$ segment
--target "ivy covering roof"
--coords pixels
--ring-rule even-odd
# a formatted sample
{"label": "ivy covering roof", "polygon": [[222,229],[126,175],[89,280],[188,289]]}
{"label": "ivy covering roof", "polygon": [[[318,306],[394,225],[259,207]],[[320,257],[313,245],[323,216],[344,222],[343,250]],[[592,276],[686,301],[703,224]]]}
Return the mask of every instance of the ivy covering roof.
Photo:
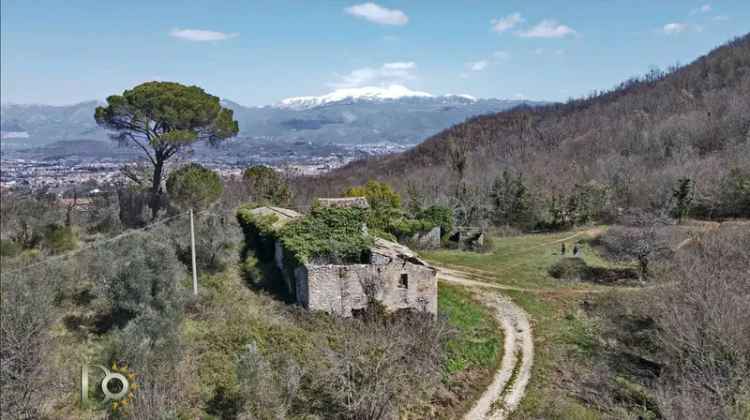
{"label": "ivy covering roof", "polygon": [[366,211],[358,208],[314,208],[310,215],[302,217],[290,217],[298,213],[288,214],[267,208],[257,209],[239,209],[238,219],[246,232],[252,231],[254,235],[280,241],[288,256],[297,264],[315,263],[324,264],[369,263],[370,252],[375,240],[365,230]]}

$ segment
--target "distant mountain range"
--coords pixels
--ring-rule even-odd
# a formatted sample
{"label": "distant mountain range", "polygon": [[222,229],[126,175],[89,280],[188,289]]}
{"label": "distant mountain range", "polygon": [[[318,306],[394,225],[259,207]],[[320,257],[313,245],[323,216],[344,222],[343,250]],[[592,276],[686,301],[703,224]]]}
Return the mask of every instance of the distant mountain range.
{"label": "distant mountain range", "polygon": [[[266,140],[270,142],[352,145],[378,143],[416,144],[444,129],[474,116],[498,112],[529,102],[519,100],[479,99],[466,95],[451,95],[437,96],[424,92],[413,91],[401,86],[394,85],[386,88],[370,87],[337,90],[326,95],[289,98],[271,106],[247,107],[228,100],[221,100],[224,106],[233,109],[240,126],[240,139]],[[3,148],[15,149],[41,146],[55,142],[73,140],[108,140],[106,132],[97,126],[93,117],[98,101],[89,101],[65,106],[6,104],[0,108],[0,132]]]}

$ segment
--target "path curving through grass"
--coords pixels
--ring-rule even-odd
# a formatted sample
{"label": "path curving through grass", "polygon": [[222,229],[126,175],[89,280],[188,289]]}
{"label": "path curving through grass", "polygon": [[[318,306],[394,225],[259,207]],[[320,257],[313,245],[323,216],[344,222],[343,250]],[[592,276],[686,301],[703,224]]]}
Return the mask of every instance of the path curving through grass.
{"label": "path curving through grass", "polygon": [[[464,418],[468,420],[478,420],[483,419],[500,420],[505,419],[510,412],[517,407],[523,396],[531,375],[531,370],[533,362],[533,339],[528,316],[525,311],[516,305],[512,301],[497,293],[490,294],[480,293],[475,293],[482,304],[491,308],[503,331],[504,343],[504,351],[500,366],[491,383]],[[449,270],[439,269],[439,279],[448,283],[458,284],[476,291],[481,288],[498,288],[491,284],[472,280],[458,270]]]}

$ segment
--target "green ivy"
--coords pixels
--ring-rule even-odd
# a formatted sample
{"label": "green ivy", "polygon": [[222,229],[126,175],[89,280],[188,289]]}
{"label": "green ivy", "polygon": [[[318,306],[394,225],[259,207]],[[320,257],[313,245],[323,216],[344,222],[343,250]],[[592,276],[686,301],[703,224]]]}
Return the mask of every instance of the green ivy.
{"label": "green ivy", "polygon": [[250,208],[244,207],[238,210],[237,219],[243,230],[247,245],[255,249],[258,257],[262,260],[267,261],[273,258],[275,241],[280,240],[285,250],[286,266],[297,266],[313,261],[332,263],[359,263],[367,260],[374,240],[362,229],[368,215],[367,210],[343,208],[316,208],[306,217],[295,220],[278,229],[273,226],[279,219],[273,215],[262,216],[253,214]]}
{"label": "green ivy", "polygon": [[291,222],[284,227],[280,233],[280,238],[285,249],[298,263],[302,264],[312,261],[324,261],[330,263],[357,263],[365,261],[373,244],[373,238],[365,233],[363,229],[367,214],[361,209],[347,208],[314,209],[309,216]]}
{"label": "green ivy", "polygon": [[274,228],[274,224],[279,221],[278,216],[272,214],[264,215],[257,215],[252,213],[252,208],[248,207],[242,207],[237,212],[237,219],[244,233],[246,245],[251,248],[255,249],[258,257],[263,261],[270,261],[274,256],[274,244],[279,236],[279,232]]}

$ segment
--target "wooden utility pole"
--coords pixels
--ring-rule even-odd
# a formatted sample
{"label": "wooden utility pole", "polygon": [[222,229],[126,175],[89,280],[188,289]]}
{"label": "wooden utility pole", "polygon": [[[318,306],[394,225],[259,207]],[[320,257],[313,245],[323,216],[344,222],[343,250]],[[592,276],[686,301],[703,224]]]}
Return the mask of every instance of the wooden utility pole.
{"label": "wooden utility pole", "polygon": [[198,291],[197,275],[196,260],[195,237],[194,231],[193,210],[191,208],[189,212],[190,218],[190,227],[191,243],[192,265],[193,287],[193,292],[197,297]]}

